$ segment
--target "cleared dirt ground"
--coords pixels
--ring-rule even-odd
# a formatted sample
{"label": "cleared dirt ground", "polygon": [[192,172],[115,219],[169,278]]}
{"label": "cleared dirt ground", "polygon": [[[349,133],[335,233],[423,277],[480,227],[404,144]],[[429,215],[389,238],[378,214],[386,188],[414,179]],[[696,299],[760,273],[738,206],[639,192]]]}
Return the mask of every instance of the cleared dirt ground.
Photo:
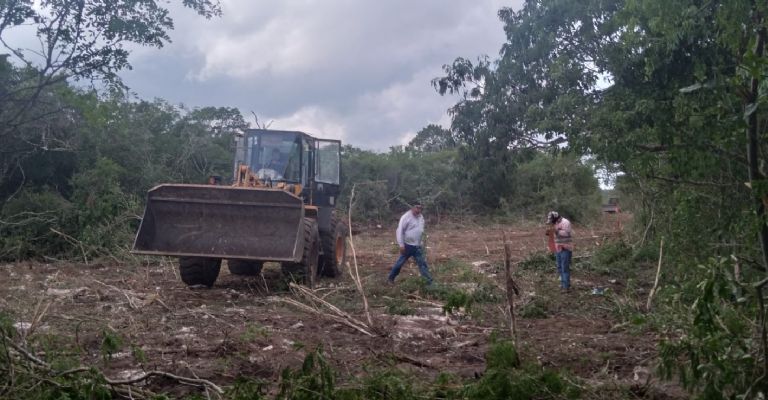
{"label": "cleared dirt ground", "polygon": [[[229,274],[225,265],[214,288],[191,290],[179,280],[175,260],[139,260],[134,264],[23,263],[0,265],[4,283],[0,289],[0,307],[15,320],[17,329],[39,356],[62,352],[101,369],[108,377],[126,379],[154,370],[207,379],[225,387],[241,375],[276,383],[283,368],[300,366],[306,355],[320,346],[343,382],[353,380],[373,368],[399,368],[428,381],[441,372],[451,372],[461,379],[472,379],[484,372],[484,355],[493,332],[508,333],[504,288],[502,229],[506,232],[515,262],[546,248],[542,224],[484,225],[459,221],[431,223],[428,227],[428,260],[439,287],[468,291],[488,290],[490,300],[447,315],[442,308],[444,303],[418,284],[416,266],[405,266],[396,286],[385,286],[385,277],[396,256],[392,225],[357,227],[353,239],[357,261],[373,319],[372,337],[341,323],[283,302],[287,298],[307,303],[307,299],[289,291],[276,265],[267,265],[261,277],[246,278]],[[529,310],[536,303],[542,311],[527,318],[517,316],[520,351],[525,359],[565,372],[589,392],[616,397],[672,398],[680,394],[675,388],[658,383],[652,377],[657,338],[653,334],[632,329],[620,316],[620,308],[637,306],[631,300],[643,296],[653,276],[653,267],[643,267],[632,293],[627,293],[624,278],[579,268],[579,259],[588,259],[594,248],[619,235],[615,216],[607,216],[590,227],[576,227],[577,238],[572,292],[559,292],[555,266],[534,269],[516,269],[515,276],[521,291],[516,301],[517,310]],[[322,279],[314,293],[361,321],[366,321],[360,296],[347,272],[341,279]],[[176,395],[199,390],[167,379],[152,379],[150,388]],[[104,338],[117,336],[119,343],[111,356]],[[354,261],[350,249],[347,260]]]}

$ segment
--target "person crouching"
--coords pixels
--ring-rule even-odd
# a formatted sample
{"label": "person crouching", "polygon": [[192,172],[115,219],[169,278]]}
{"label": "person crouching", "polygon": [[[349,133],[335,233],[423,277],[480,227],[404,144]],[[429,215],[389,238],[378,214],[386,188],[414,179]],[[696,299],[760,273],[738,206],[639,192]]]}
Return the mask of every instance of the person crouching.
{"label": "person crouching", "polygon": [[560,286],[561,290],[570,290],[570,267],[572,258],[573,244],[571,222],[567,219],[561,216],[555,211],[550,211],[547,216],[547,222],[553,226],[553,232],[554,236],[556,260],[558,272],[560,276]]}

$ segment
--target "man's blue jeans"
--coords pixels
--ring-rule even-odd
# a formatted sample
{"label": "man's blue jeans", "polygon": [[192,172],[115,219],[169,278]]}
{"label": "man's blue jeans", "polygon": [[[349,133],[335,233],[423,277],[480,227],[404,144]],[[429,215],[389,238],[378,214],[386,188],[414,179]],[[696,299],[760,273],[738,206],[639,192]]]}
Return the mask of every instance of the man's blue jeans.
{"label": "man's blue jeans", "polygon": [[394,280],[400,272],[401,268],[410,257],[413,257],[418,265],[421,276],[425,278],[428,284],[432,284],[432,278],[429,272],[428,267],[420,246],[416,246],[405,244],[405,251],[400,256],[392,268],[391,272],[389,273],[388,280],[393,282]]}
{"label": "man's blue jeans", "polygon": [[572,256],[572,250],[563,249],[556,253],[556,260],[558,272],[560,276],[560,287],[566,289],[570,289],[570,267]]}

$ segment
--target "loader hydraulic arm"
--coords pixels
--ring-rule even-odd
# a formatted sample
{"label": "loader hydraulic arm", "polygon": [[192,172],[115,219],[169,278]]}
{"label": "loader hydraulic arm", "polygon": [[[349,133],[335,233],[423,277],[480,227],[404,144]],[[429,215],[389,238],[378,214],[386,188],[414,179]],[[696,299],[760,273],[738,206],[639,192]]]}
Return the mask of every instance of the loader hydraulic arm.
{"label": "loader hydraulic arm", "polygon": [[243,164],[239,164],[238,167],[235,181],[234,181],[232,186],[237,187],[267,187],[251,170],[247,165]]}
{"label": "loader hydraulic arm", "polygon": [[237,170],[236,178],[232,185],[234,187],[261,188],[275,188],[287,191],[299,197],[303,188],[301,184],[288,184],[284,182],[278,182],[273,185],[271,181],[267,182],[262,180],[255,174],[251,170],[248,165],[240,164]]}

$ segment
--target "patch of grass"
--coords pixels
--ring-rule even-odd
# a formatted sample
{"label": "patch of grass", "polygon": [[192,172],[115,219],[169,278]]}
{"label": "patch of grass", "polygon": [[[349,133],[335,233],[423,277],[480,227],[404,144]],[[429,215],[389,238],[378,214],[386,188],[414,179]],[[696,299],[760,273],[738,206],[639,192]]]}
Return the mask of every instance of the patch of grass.
{"label": "patch of grass", "polygon": [[386,300],[386,312],[391,315],[410,315],[414,314],[414,310],[405,299],[401,298],[391,298]]}
{"label": "patch of grass", "polygon": [[521,364],[519,355],[516,348],[512,342],[504,340],[494,342],[486,354],[486,365],[487,369],[512,369],[520,367]]}
{"label": "patch of grass", "polygon": [[147,360],[146,355],[141,346],[133,345],[131,345],[131,353],[135,361],[141,364],[146,363]]}
{"label": "patch of grass", "polygon": [[522,362],[514,345],[508,341],[501,341],[493,344],[486,354],[486,371],[480,380],[473,384],[467,386],[463,398],[474,400],[515,399],[575,398],[580,396],[580,389],[561,376],[558,372],[546,369],[533,364],[526,364]]}
{"label": "patch of grass", "polygon": [[579,398],[580,390],[563,379],[561,375],[554,371],[528,366],[524,369],[518,370],[490,370],[482,378],[478,384],[469,387],[466,398],[473,400],[481,400],[532,399]]}
{"label": "patch of grass", "polygon": [[632,248],[625,242],[621,240],[607,242],[594,251],[591,261],[591,267],[594,271],[603,275],[623,275],[634,273],[633,262]]}
{"label": "patch of grass", "polygon": [[465,263],[461,261],[453,259],[449,259],[436,264],[435,265],[435,271],[439,271],[441,274],[450,273],[458,271],[462,271],[469,270],[469,266]]}
{"label": "patch of grass", "polygon": [[428,286],[423,278],[419,276],[413,276],[400,280],[397,284],[397,286],[401,292],[410,293],[417,293],[423,290]]}
{"label": "patch of grass", "polygon": [[258,338],[267,338],[272,334],[265,327],[257,326],[252,324],[248,324],[245,329],[243,333],[240,335],[240,339],[244,342],[252,342]]}
{"label": "patch of grass", "polygon": [[112,355],[118,352],[122,349],[123,345],[123,340],[121,336],[116,332],[115,332],[110,329],[106,328],[102,330],[102,340],[100,350],[105,362],[111,360]]}
{"label": "patch of grass", "polygon": [[554,254],[548,252],[542,251],[531,253],[526,259],[525,259],[518,264],[519,269],[523,270],[540,271],[550,271],[554,268],[555,264],[555,258]]}
{"label": "patch of grass", "polygon": [[495,303],[501,301],[503,297],[501,290],[496,285],[486,281],[479,283],[477,287],[472,293],[472,297],[474,302],[479,303]]}
{"label": "patch of grass", "polygon": [[265,398],[263,397],[265,390],[265,383],[261,381],[238,376],[233,386],[226,390],[225,395],[227,399],[234,400],[259,400]]}
{"label": "patch of grass", "polygon": [[[474,304],[495,303],[501,300],[503,296],[502,292],[497,286],[483,276],[475,286],[464,289],[458,288],[442,282],[437,282],[431,285],[427,285],[425,281],[420,277],[409,277],[397,283],[397,287],[401,293],[411,293],[427,299],[444,302],[444,311],[452,313],[463,307],[468,312],[470,312]],[[389,301],[386,304],[389,314],[398,314],[400,306]]]}
{"label": "patch of grass", "polygon": [[279,391],[276,396],[277,399],[308,400],[317,399],[331,399],[335,398],[335,372],[329,364],[322,353],[320,348],[306,356],[301,368],[294,370],[290,368],[286,368],[282,371],[279,386]]}
{"label": "patch of grass", "polygon": [[548,317],[549,311],[549,303],[548,299],[540,297],[534,297],[531,301],[521,307],[519,315],[523,318],[530,319],[543,319]]}
{"label": "patch of grass", "polygon": [[424,398],[414,383],[413,378],[404,372],[394,368],[390,368],[370,373],[362,380],[360,388],[349,390],[340,390],[335,398],[340,399],[346,399],[387,400],[391,399],[404,400],[415,400]]}
{"label": "patch of grass", "polygon": [[470,310],[473,303],[472,296],[467,293],[463,291],[457,290],[449,291],[447,296],[446,301],[443,307],[443,311],[448,313],[452,313],[462,308],[466,310]]}
{"label": "patch of grass", "polygon": [[464,384],[458,376],[449,373],[441,372],[436,378],[433,386],[427,398],[436,399],[462,399],[462,392],[464,388]]}

